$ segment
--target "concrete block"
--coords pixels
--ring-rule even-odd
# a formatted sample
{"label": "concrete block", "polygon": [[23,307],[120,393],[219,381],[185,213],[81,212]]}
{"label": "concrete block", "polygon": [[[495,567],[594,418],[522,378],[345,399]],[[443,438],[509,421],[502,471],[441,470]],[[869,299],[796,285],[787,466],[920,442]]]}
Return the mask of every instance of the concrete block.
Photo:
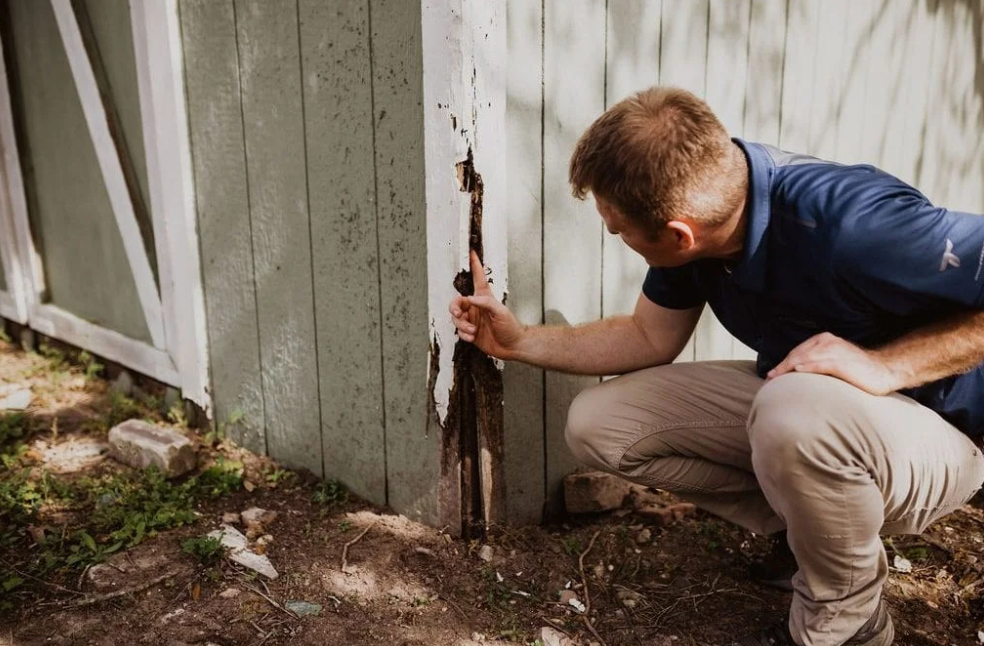
{"label": "concrete block", "polygon": [[569,474],[564,480],[565,505],[568,513],[587,513],[607,511],[620,508],[631,489],[631,484],[627,481],[607,473],[596,471]]}
{"label": "concrete block", "polygon": [[110,455],[119,461],[137,468],[147,468],[154,465],[169,477],[179,476],[192,470],[196,464],[196,455],[193,444],[183,435],[173,430],[156,426],[139,420],[128,420],[114,427],[109,433]]}

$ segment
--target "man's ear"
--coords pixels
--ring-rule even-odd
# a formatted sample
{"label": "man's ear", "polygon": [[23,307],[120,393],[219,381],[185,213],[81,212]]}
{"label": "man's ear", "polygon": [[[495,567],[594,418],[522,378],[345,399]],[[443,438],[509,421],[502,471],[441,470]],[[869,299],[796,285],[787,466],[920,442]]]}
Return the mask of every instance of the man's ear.
{"label": "man's ear", "polygon": [[692,227],[688,223],[678,220],[672,220],[666,223],[665,228],[668,234],[674,242],[678,251],[689,251],[695,246],[695,233]]}

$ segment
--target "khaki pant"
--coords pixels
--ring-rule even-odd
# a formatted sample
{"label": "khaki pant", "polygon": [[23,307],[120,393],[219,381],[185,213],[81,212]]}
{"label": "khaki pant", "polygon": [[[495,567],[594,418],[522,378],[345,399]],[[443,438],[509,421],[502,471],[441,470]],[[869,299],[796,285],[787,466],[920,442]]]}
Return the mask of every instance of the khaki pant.
{"label": "khaki pant", "polygon": [[788,540],[798,563],[789,625],[796,642],[804,646],[840,646],[874,613],[889,569],[879,533],[918,533],[971,498],[984,480],[984,458],[973,442],[935,413],[904,395],[872,396],[836,378],[794,372],[767,383],[755,375],[752,362],[734,361],[672,364],[628,374],[583,391],[570,407],[566,436],[572,451],[582,462],[633,481],[672,492],[721,517],[764,535],[787,528]]}

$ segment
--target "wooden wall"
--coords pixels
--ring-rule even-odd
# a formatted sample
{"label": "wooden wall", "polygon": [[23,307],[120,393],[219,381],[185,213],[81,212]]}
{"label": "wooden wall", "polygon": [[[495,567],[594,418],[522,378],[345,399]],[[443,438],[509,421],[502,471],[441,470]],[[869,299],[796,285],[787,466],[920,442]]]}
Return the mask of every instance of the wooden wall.
{"label": "wooden wall", "polygon": [[[984,0],[642,0],[508,0],[507,159],[509,203],[509,304],[525,323],[579,323],[631,310],[640,291],[646,263],[604,232],[591,204],[572,199],[566,180],[568,159],[578,136],[605,107],[633,92],[657,84],[682,86],[707,100],[733,135],[847,163],[871,162],[917,186],[938,204],[984,214]],[[566,410],[574,394],[593,380],[511,365],[505,371],[507,514],[513,521],[536,521],[547,498],[554,499],[561,477],[575,464],[562,441]],[[751,357],[751,352],[725,332],[707,311],[681,360]]]}
{"label": "wooden wall", "polygon": [[420,6],[393,0],[324,3],[320,0],[181,0],[180,7],[216,416],[243,445],[344,483],[360,495],[425,520],[437,520],[438,438],[430,428],[428,382],[429,356],[426,259]]}
{"label": "wooden wall", "polygon": [[[421,4],[391,0],[181,0],[180,7],[216,416],[244,445],[344,482],[357,493],[425,520],[435,521],[440,431],[434,424],[428,390],[428,280],[427,263]],[[508,232],[508,303],[523,321],[576,324],[631,310],[639,291],[646,264],[605,233],[591,203],[573,200],[566,181],[568,158],[579,135],[605,107],[634,91],[659,83],[684,86],[708,100],[732,134],[846,162],[871,161],[913,183],[943,205],[984,212],[984,0],[788,0],[507,0],[505,213],[485,212],[486,222],[506,220]],[[504,469],[507,515],[514,522],[537,522],[563,476],[576,466],[562,439],[568,404],[580,389],[596,381],[510,364],[505,367]],[[751,356],[707,314],[681,360]]]}

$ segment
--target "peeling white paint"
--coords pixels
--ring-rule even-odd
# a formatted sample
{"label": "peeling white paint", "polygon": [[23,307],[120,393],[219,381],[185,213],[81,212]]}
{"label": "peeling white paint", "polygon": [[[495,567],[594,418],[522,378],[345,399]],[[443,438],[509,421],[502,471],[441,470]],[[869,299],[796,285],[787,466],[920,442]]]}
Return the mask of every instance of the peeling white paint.
{"label": "peeling white paint", "polygon": [[462,270],[468,268],[470,205],[471,194],[460,191],[455,167],[472,150],[475,170],[482,176],[484,186],[483,215],[483,242],[485,259],[495,296],[501,300],[507,290],[505,186],[505,8],[501,3],[469,2],[465,0],[422,0],[424,109],[429,307],[431,318],[430,338],[436,341],[439,351],[439,370],[434,386],[433,398],[441,424],[446,420],[453,381],[452,358],[456,335],[447,307],[454,296],[453,279]]}

